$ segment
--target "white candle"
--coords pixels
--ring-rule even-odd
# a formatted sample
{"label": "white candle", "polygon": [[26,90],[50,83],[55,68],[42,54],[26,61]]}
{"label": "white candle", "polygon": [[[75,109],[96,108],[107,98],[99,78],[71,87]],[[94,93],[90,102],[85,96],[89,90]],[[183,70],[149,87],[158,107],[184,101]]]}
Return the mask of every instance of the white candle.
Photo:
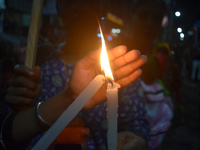
{"label": "white candle", "polygon": [[61,115],[57,120],[44,134],[40,140],[36,144],[32,149],[33,150],[46,150],[49,146],[56,138],[62,131],[72,120],[85,105],[92,97],[101,87],[104,83],[105,81],[105,77],[102,75],[97,75],[87,87],[75,100]]}
{"label": "white candle", "polygon": [[117,113],[118,107],[118,88],[120,88],[120,85],[114,82],[114,78],[112,74],[111,68],[110,66],[108,57],[106,49],[105,42],[102,32],[101,28],[100,26],[100,31],[102,39],[102,43],[101,62],[101,66],[103,71],[104,71],[106,78],[112,82],[113,83],[108,83],[106,94],[107,98],[107,108],[108,112],[107,114],[108,120],[107,139],[108,150],[117,150],[117,125],[118,111]]}
{"label": "white candle", "polygon": [[106,95],[107,97],[107,104],[108,110],[107,108],[108,114],[107,112],[108,118],[108,127],[107,136],[108,150],[117,150],[117,126],[118,110],[118,88],[120,88],[120,85],[114,82],[111,84],[112,83],[108,83]]}

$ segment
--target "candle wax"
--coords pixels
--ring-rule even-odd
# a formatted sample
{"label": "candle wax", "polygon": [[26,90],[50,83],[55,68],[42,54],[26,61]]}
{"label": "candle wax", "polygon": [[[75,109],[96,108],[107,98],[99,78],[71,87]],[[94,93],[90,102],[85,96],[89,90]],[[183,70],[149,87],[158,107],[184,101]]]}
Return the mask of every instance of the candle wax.
{"label": "candle wax", "polygon": [[108,150],[117,150],[117,127],[118,109],[118,88],[120,88],[120,85],[114,82],[112,83],[114,84],[108,83],[106,95],[107,95],[107,100],[108,114],[107,112],[108,118],[108,129],[107,136]]}

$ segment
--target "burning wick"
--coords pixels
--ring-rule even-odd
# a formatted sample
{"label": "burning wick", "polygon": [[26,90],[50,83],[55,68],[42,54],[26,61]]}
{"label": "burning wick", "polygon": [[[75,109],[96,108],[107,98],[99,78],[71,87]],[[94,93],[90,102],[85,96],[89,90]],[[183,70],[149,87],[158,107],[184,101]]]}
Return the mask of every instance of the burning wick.
{"label": "burning wick", "polygon": [[112,85],[113,88],[113,81],[111,79],[107,78],[106,77],[106,81]]}

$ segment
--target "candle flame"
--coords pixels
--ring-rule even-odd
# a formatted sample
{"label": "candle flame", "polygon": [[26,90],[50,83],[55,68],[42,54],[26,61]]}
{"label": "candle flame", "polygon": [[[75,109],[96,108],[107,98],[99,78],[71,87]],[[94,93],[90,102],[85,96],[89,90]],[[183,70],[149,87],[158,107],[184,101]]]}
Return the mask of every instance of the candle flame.
{"label": "candle flame", "polygon": [[106,48],[105,41],[102,31],[101,26],[100,28],[100,24],[99,26],[101,37],[102,44],[101,57],[101,68],[102,70],[105,74],[106,79],[113,81],[114,80],[110,66],[108,57]]}

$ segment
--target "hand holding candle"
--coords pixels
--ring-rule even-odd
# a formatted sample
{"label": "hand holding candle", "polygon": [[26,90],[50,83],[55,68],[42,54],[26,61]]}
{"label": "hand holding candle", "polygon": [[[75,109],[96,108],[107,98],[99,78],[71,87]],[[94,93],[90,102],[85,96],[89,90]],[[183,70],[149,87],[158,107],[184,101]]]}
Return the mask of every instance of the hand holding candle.
{"label": "hand holding candle", "polygon": [[[119,46],[107,51],[114,78],[116,83],[120,84],[121,88],[126,86],[135,80],[141,75],[141,71],[137,69],[144,64],[145,64],[147,59],[146,56],[140,55],[139,51],[135,50],[134,50],[127,52],[127,50],[126,46]],[[96,75],[101,74],[101,69],[99,64],[100,60],[101,49],[97,49],[99,50],[93,51],[90,53],[85,57],[77,62],[75,66],[69,83],[69,87],[73,93],[73,97],[76,98],[81,91],[83,91]],[[85,109],[89,109],[102,102],[106,100],[106,86],[102,86],[102,87],[92,98],[84,107]]]}

